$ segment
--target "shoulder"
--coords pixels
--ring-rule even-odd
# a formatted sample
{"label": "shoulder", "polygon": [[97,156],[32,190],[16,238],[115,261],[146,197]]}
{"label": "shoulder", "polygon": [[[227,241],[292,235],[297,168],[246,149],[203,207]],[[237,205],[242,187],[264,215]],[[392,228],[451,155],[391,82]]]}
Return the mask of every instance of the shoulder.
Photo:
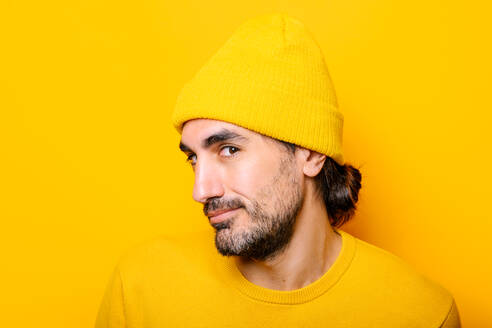
{"label": "shoulder", "polygon": [[407,316],[410,321],[429,324],[431,322],[435,323],[430,327],[439,327],[448,315],[454,304],[454,299],[451,293],[440,284],[421,273],[402,259],[390,252],[355,237],[351,237],[355,240],[355,252],[352,265],[347,275],[357,287],[360,293],[385,307],[391,312],[403,317]]}
{"label": "shoulder", "polygon": [[411,294],[411,291],[417,289],[419,293],[424,296],[426,293],[422,294],[425,290],[435,296],[440,296],[446,298],[451,296],[449,292],[439,284],[421,273],[408,263],[401,258],[388,251],[355,237],[356,251],[354,260],[358,269],[363,269],[368,276],[382,284],[390,284],[394,287],[403,289]]}

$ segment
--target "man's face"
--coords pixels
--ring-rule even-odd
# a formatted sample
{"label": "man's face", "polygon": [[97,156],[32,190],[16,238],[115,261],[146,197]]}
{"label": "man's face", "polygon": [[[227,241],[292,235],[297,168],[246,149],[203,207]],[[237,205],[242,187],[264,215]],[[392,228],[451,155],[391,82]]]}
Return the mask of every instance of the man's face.
{"label": "man's face", "polygon": [[216,231],[215,244],[220,253],[227,256],[234,255],[243,256],[258,260],[264,260],[282,251],[292,236],[295,220],[302,206],[303,192],[300,181],[302,172],[297,168],[295,155],[291,153],[278,141],[230,123],[207,119],[195,119],[184,123],[180,148],[187,155],[195,175],[193,198],[204,205],[203,211]]}

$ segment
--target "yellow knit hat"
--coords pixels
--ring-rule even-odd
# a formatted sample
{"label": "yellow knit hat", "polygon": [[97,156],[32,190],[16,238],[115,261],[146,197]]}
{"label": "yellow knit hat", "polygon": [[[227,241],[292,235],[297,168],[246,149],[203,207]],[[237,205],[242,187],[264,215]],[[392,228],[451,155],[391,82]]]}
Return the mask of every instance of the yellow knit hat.
{"label": "yellow knit hat", "polygon": [[339,110],[335,90],[320,48],[312,35],[300,21],[283,13],[273,13],[256,17],[243,23],[223,45],[182,89],[178,97],[172,117],[172,123],[178,132],[182,133],[183,124],[190,119],[205,118],[220,120],[240,126],[270,137],[289,142],[327,155],[342,165],[344,161],[342,151],[343,115]]}

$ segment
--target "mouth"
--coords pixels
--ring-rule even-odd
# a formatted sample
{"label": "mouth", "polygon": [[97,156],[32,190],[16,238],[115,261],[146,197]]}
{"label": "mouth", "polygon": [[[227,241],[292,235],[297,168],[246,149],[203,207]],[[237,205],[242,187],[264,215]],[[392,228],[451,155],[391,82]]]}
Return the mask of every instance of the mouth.
{"label": "mouth", "polygon": [[237,208],[233,209],[228,209],[224,210],[216,211],[209,212],[209,214],[208,216],[211,224],[213,224],[221,222],[227,219],[228,218],[240,209],[241,208]]}

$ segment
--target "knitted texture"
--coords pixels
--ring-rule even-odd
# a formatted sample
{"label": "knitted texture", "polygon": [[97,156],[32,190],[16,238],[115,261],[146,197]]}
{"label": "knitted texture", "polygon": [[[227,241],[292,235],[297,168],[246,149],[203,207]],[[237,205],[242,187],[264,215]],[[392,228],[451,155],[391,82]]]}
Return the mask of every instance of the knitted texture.
{"label": "knitted texture", "polygon": [[238,27],[227,41],[183,87],[178,96],[172,116],[172,123],[178,132],[182,133],[183,125],[188,119],[205,118],[225,121],[273,138],[293,143],[305,148],[327,155],[342,165],[344,161],[342,151],[343,115],[339,109],[333,84],[321,50],[311,33],[299,20],[283,13],[275,13],[258,16],[248,20]]}

